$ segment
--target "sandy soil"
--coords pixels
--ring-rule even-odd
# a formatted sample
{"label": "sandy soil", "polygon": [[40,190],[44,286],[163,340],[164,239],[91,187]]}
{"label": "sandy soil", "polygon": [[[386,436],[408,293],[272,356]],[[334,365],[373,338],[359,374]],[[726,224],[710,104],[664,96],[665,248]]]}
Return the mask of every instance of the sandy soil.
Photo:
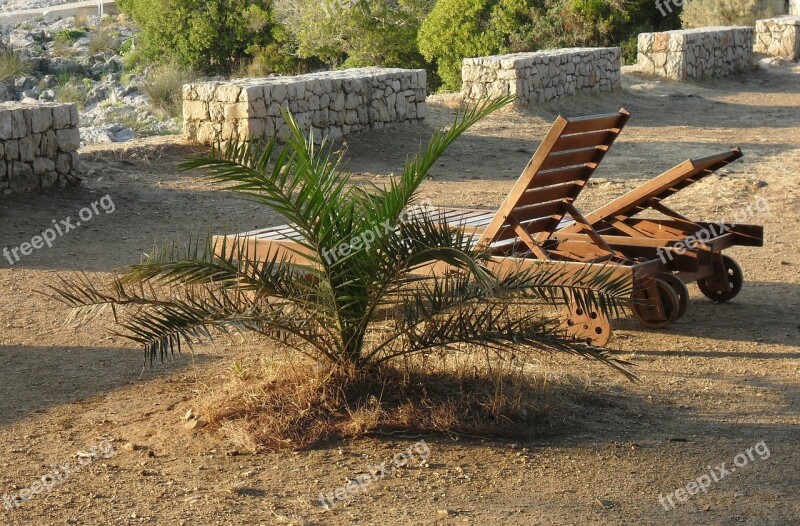
{"label": "sandy soil", "polygon": [[[612,345],[635,363],[643,381],[634,385],[598,366],[572,361],[562,366],[573,375],[588,375],[590,388],[607,403],[582,405],[554,417],[539,439],[528,443],[507,443],[464,437],[376,437],[330,444],[304,453],[239,454],[216,430],[185,431],[180,417],[229,372],[237,355],[265,349],[263,341],[223,339],[165,365],[142,368],[142,351],[98,326],[61,328],[68,311],[42,293],[58,274],[80,268],[95,277],[135,260],[157,242],[194,232],[234,232],[276,224],[275,215],[209,185],[197,173],[176,171],[177,162],[201,151],[170,137],[81,151],[90,172],[81,188],[38,195],[0,197],[0,247],[15,247],[108,194],[115,212],[100,214],[12,266],[0,261],[0,524],[220,524],[600,524],[799,524],[800,354],[800,232],[798,228],[800,187],[800,68],[795,65],[701,84],[678,84],[625,75],[625,90],[612,95],[578,97],[531,112],[494,114],[461,139],[435,169],[423,192],[439,205],[498,206],[556,114],[604,113],[625,106],[634,116],[579,204],[588,210],[686,158],[741,146],[746,158],[671,199],[674,207],[694,217],[715,221],[731,218],[763,196],[771,212],[749,219],[765,225],[765,247],[730,249],[747,274],[744,291],[730,304],[713,305],[693,287],[688,315],[664,331],[645,330],[633,320],[619,320]],[[398,168],[435,127],[452,119],[452,99],[434,96],[427,125],[401,128],[347,138],[349,166],[362,177],[377,181]],[[423,438],[430,447],[429,463],[397,471],[328,512],[315,500]],[[78,467],[76,453],[101,444],[113,438],[114,455],[96,460],[55,484],[52,491],[10,510],[1,502],[67,462]],[[668,510],[658,501],[712,471],[723,463],[730,472],[696,495]]]}

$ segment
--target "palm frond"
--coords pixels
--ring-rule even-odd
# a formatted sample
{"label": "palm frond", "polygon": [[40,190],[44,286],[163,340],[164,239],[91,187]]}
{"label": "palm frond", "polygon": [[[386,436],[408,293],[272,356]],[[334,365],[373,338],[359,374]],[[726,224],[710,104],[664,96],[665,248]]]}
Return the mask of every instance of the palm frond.
{"label": "palm frond", "polygon": [[427,176],[430,170],[451,144],[476,123],[490,114],[513,102],[513,97],[507,96],[483,102],[478,105],[472,106],[456,118],[447,131],[437,130],[428,142],[427,146],[407,161],[399,178],[393,178],[387,187],[368,195],[363,214],[373,222],[387,218],[397,223],[402,212],[414,203],[419,187]]}
{"label": "palm frond", "polygon": [[401,345],[372,358],[377,363],[403,356],[415,354],[439,348],[453,347],[458,344],[471,344],[485,346],[499,350],[513,351],[521,346],[552,352],[564,352],[586,358],[595,359],[615,369],[633,381],[637,377],[627,368],[630,364],[614,357],[606,350],[593,347],[564,335],[564,331],[556,321],[544,319],[537,313],[523,315],[512,313],[510,304],[491,301],[482,301],[466,304],[462,304],[443,315],[427,319],[411,330],[406,330]]}

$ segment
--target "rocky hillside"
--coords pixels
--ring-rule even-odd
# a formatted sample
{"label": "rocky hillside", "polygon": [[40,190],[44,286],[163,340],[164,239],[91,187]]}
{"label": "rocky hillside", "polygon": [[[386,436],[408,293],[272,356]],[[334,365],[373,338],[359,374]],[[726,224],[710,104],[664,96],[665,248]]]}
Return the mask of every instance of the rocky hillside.
{"label": "rocky hillside", "polygon": [[86,144],[127,141],[136,137],[180,132],[179,110],[154,103],[153,99],[145,94],[148,84],[152,85],[152,68],[141,68],[137,63],[135,28],[124,15],[106,15],[101,22],[98,16],[70,17],[51,23],[40,20],[30,20],[11,27],[3,27],[4,49],[0,51],[0,101],[17,101],[30,102],[45,101],[74,102],[79,106],[82,142]]}
{"label": "rocky hillside", "polygon": [[28,9],[45,8],[68,3],[72,0],[0,0],[0,11],[11,11]]}

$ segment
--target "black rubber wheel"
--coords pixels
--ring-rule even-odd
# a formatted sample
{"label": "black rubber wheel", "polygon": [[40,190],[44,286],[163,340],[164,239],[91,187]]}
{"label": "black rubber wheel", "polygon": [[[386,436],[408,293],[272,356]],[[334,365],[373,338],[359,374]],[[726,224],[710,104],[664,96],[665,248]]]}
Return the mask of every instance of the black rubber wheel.
{"label": "black rubber wheel", "polygon": [[679,299],[679,307],[675,321],[684,316],[688,308],[689,296],[689,292],[685,283],[675,275],[670,273],[663,273],[658,277],[672,287]]}
{"label": "black rubber wheel", "polygon": [[658,293],[662,308],[665,314],[665,319],[661,320],[654,318],[653,310],[648,304],[650,299],[647,295],[648,291],[645,289],[637,293],[633,305],[633,313],[644,326],[651,328],[664,328],[673,322],[677,317],[680,307],[680,299],[674,289],[666,282],[660,279],[655,279],[658,290]]}
{"label": "black rubber wheel", "polygon": [[719,284],[708,278],[696,281],[701,292],[708,298],[716,302],[725,302],[730,300],[736,296],[741,290],[743,283],[743,273],[737,262],[728,256],[722,256],[725,272],[725,276],[715,276],[715,278],[727,279],[730,287],[730,291],[724,291],[720,290]]}

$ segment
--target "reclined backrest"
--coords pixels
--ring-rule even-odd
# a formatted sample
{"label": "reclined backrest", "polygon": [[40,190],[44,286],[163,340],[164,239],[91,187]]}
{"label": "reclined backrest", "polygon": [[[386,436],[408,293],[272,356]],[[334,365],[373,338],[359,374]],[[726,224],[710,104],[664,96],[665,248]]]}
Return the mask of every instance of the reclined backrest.
{"label": "reclined backrest", "polygon": [[652,200],[660,201],[676,193],[682,189],[700,180],[708,175],[743,156],[739,147],[729,151],[697,159],[690,159],[670,169],[653,179],[594,211],[586,216],[587,221],[596,227],[604,226],[603,222],[611,219],[622,220],[629,218],[652,206]]}
{"label": "reclined backrest", "polygon": [[539,258],[546,257],[539,245],[553,233],[569,211],[569,206],[577,197],[625,125],[630,115],[624,108],[617,113],[571,118],[558,117],[543,140],[507,197],[484,232],[479,243],[488,246],[521,242]]}

